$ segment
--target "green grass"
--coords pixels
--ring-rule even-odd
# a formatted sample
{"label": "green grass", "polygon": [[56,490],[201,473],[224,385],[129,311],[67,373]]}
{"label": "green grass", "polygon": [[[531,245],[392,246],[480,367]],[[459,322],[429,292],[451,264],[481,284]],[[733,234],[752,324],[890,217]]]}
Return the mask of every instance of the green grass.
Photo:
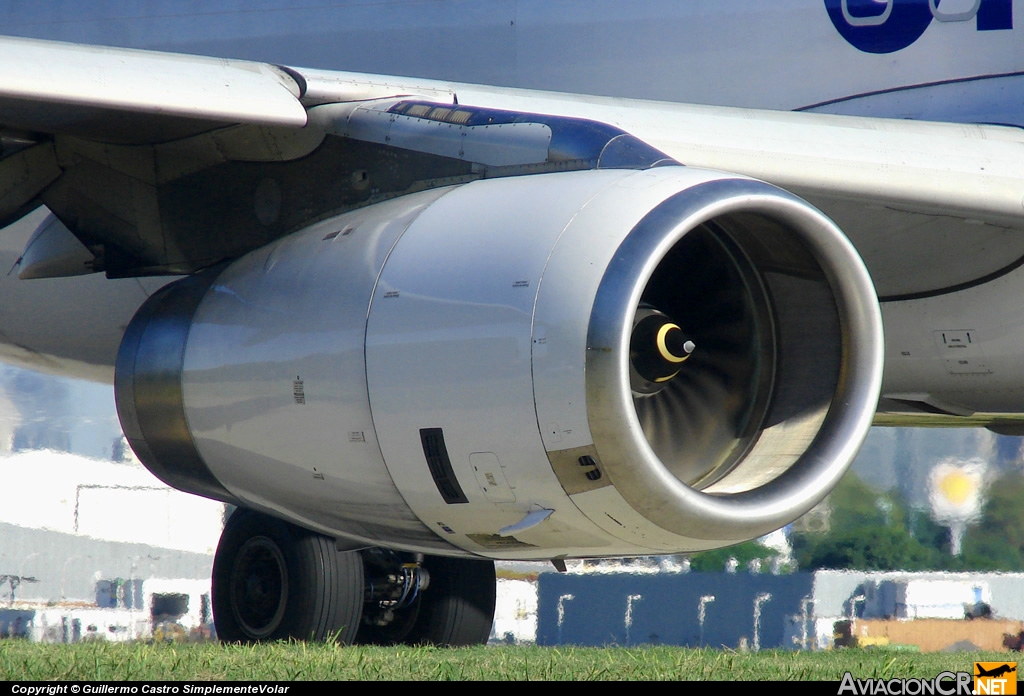
{"label": "green grass", "polygon": [[206,644],[117,644],[98,642],[73,645],[40,645],[18,640],[0,640],[0,680],[27,680],[455,680],[839,680],[846,670],[858,678],[933,677],[943,671],[971,671],[974,660],[1006,660],[1014,657],[1005,653],[916,654],[874,650],[842,650],[816,653],[777,652],[743,653],[658,646],[637,648],[584,648],[494,647],[465,649],[356,647],[316,644],[285,643],[257,646]]}

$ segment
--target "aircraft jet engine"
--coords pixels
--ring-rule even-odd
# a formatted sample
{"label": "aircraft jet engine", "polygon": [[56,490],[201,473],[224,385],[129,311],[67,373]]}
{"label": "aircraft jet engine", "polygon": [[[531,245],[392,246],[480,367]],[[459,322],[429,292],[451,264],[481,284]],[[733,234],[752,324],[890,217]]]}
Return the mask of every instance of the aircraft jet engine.
{"label": "aircraft jet engine", "polygon": [[[444,592],[493,611],[493,593],[468,600],[456,577],[494,576],[492,564],[471,559],[538,559],[689,552],[755,538],[789,523],[818,504],[848,468],[872,420],[881,381],[882,333],[877,299],[865,268],[844,235],[816,209],[784,191],[751,179],[674,165],[642,170],[594,170],[487,179],[410,194],[324,220],[245,256],[167,286],[142,306],[127,331],[116,363],[116,402],[127,437],[149,470],[173,486],[246,507],[228,527],[215,569],[215,607],[223,637],[252,640],[358,624],[345,638],[389,641],[423,637],[423,619]],[[325,580],[347,612],[314,611],[316,626],[290,626],[283,608],[304,563],[315,562],[358,581]],[[451,643],[479,641],[479,625],[436,638]],[[255,510],[279,519],[272,534],[252,521]]]}

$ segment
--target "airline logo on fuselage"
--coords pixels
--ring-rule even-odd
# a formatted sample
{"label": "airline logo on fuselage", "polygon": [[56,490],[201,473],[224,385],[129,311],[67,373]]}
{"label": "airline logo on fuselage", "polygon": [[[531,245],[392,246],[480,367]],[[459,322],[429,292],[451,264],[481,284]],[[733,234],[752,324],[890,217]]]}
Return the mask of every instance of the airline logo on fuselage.
{"label": "airline logo on fuselage", "polygon": [[908,47],[920,38],[932,22],[975,22],[978,31],[1008,30],[1013,28],[1012,0],[825,0],[826,9],[833,24],[846,41],[861,51],[879,54],[891,53]]}

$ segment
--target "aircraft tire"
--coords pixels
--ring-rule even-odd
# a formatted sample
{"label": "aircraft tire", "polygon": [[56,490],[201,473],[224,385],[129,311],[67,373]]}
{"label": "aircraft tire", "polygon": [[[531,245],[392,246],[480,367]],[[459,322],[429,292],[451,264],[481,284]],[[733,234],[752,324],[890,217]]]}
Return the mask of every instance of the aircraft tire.
{"label": "aircraft tire", "polygon": [[430,644],[456,647],[486,644],[490,634],[494,616],[496,589],[495,567],[493,561],[433,556],[428,556],[423,562],[430,574],[430,587],[422,593],[417,620],[402,642],[408,644]]}
{"label": "aircraft tire", "polygon": [[391,623],[384,626],[363,624],[356,639],[357,644],[467,646],[485,644],[489,638],[494,614],[496,587],[494,563],[490,561],[432,556],[426,556],[422,562],[431,577],[429,587],[420,593],[414,604],[399,611]]}
{"label": "aircraft tire", "polygon": [[251,510],[239,509],[227,521],[214,559],[212,599],[216,631],[221,641],[251,643],[286,639],[352,642],[360,625],[363,602],[363,563],[359,552],[339,552],[330,538]]}

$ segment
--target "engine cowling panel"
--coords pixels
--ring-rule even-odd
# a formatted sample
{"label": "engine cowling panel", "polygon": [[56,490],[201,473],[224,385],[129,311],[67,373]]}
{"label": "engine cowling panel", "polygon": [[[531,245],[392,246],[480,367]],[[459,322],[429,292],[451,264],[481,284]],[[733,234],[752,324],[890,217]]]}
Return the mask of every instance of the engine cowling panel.
{"label": "engine cowling panel", "polygon": [[[850,463],[871,421],[881,379],[881,321],[869,277],[849,243],[828,219],[800,200],[761,182],[669,165],[646,171],[588,171],[489,180],[406,196],[324,221],[239,259],[221,271],[195,305],[186,331],[168,332],[156,298],[141,309],[123,343],[117,371],[117,405],[130,440],[153,471],[167,479],[183,451],[206,472],[171,474],[172,484],[210,496],[210,479],[234,500],[341,538],[404,549],[510,558],[644,554],[709,548],[757,536],[799,517],[823,497]],[[183,415],[175,436],[150,436],[170,402]],[[638,388],[637,364],[648,383]]]}

